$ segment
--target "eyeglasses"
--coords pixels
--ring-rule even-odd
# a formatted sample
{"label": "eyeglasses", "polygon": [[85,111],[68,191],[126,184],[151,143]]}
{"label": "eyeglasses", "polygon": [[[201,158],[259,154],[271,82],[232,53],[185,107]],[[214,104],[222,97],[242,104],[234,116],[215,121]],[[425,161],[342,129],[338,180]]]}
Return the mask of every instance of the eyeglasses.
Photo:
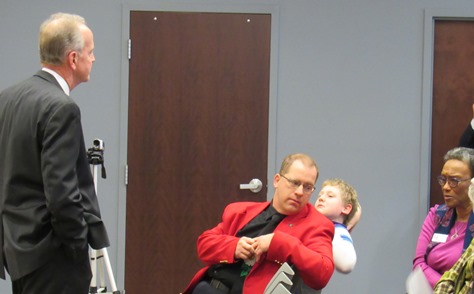
{"label": "eyeglasses", "polygon": [[303,187],[303,192],[306,194],[311,194],[315,189],[315,187],[313,185],[309,184],[303,184],[301,181],[295,180],[290,179],[280,174],[280,176],[284,178],[291,184],[292,188],[297,189],[301,186]]}
{"label": "eyeglasses", "polygon": [[461,179],[454,177],[446,177],[442,175],[441,175],[437,177],[437,179],[438,183],[442,186],[446,185],[446,181],[450,187],[453,188],[457,187],[461,182],[470,180],[470,178],[466,179]]}

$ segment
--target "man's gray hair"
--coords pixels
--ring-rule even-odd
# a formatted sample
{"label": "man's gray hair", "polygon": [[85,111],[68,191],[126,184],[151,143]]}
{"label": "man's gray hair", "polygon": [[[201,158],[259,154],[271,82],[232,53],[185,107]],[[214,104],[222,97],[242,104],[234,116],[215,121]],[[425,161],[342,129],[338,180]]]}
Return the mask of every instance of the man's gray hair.
{"label": "man's gray hair", "polygon": [[80,27],[82,25],[86,25],[84,18],[78,15],[63,13],[55,13],[42,23],[39,34],[39,42],[40,60],[42,64],[57,65],[64,64],[66,56],[72,51],[76,51],[79,55],[84,47],[84,41]]}

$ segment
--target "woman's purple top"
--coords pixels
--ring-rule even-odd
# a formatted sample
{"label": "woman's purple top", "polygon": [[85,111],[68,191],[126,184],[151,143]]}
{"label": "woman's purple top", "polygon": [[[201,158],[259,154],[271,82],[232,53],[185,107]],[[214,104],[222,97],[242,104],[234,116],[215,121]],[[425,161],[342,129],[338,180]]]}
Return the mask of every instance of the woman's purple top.
{"label": "woman's purple top", "polygon": [[436,211],[437,205],[429,209],[430,210],[424,221],[417,243],[415,255],[413,262],[413,269],[420,266],[432,288],[441,277],[444,272],[450,269],[462,254],[465,232],[466,232],[467,222],[460,222],[456,221],[450,231],[445,243],[440,243],[433,248],[428,255],[426,262],[425,259],[426,250],[432,239],[435,230],[437,226],[435,222]]}

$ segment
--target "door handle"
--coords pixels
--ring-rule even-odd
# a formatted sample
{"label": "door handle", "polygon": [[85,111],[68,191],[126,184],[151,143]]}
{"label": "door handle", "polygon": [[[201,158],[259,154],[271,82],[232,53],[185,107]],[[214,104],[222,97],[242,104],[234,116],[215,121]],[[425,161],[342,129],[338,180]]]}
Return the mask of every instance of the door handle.
{"label": "door handle", "polygon": [[256,193],[257,193],[261,190],[263,186],[262,182],[258,179],[253,179],[248,183],[250,184],[240,184],[240,189],[248,189],[253,192]]}

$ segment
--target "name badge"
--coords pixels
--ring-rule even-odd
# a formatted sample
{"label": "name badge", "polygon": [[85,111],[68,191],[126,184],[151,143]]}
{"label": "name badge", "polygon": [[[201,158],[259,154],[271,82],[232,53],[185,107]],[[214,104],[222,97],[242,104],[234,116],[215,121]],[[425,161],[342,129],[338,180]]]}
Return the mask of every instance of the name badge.
{"label": "name badge", "polygon": [[439,243],[445,243],[447,239],[448,235],[446,234],[435,233],[433,236],[431,241]]}

